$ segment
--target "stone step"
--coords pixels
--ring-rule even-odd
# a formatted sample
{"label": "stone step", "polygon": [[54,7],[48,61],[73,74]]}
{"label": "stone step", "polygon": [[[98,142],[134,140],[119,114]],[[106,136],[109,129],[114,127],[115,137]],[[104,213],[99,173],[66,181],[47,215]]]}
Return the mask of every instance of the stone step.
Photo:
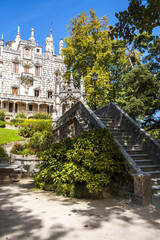
{"label": "stone step", "polygon": [[156,171],[160,170],[159,169],[159,165],[142,165],[144,166],[139,165],[139,166],[143,172]]}
{"label": "stone step", "polygon": [[118,126],[114,125],[111,125],[106,127],[111,131],[116,131],[114,130],[119,131],[124,131],[122,130],[121,130],[120,126],[116,125]]}
{"label": "stone step", "polygon": [[138,144],[136,145],[123,145],[123,148],[126,150],[142,150]]}
{"label": "stone step", "polygon": [[104,120],[108,119],[112,119],[112,117],[108,116],[97,116],[101,119]]}
{"label": "stone step", "polygon": [[126,145],[126,147],[131,145],[135,145],[135,141],[132,139],[128,140],[124,140],[116,138],[123,147],[125,147]]}
{"label": "stone step", "polygon": [[113,130],[109,129],[110,133],[114,136],[118,136],[127,137],[128,136],[124,131],[120,130],[119,131],[117,130]]}
{"label": "stone step", "polygon": [[135,141],[131,138],[132,137],[125,134],[123,136],[117,135],[113,135],[115,139],[116,138],[118,141],[123,141],[121,142],[125,141],[129,141],[128,142],[130,141],[135,143]]}
{"label": "stone step", "polygon": [[129,155],[131,156],[133,160],[144,160],[148,159],[148,155],[146,154],[131,154],[133,155]]}
{"label": "stone step", "polygon": [[160,185],[160,178],[152,178],[151,181],[152,181],[152,185]]}
{"label": "stone step", "polygon": [[111,119],[105,120],[100,119],[104,124],[108,124],[109,123],[111,125],[115,124],[113,125],[119,125]]}
{"label": "stone step", "polygon": [[144,173],[146,173],[150,175],[151,175],[152,178],[160,178],[160,171],[156,171],[158,170],[154,171],[149,171]]}
{"label": "stone step", "polygon": [[22,168],[16,168],[15,170],[14,168],[14,173],[26,173],[28,171],[26,169]]}
{"label": "stone step", "polygon": [[141,166],[148,165],[154,165],[154,161],[149,159],[144,159],[146,160],[135,160],[135,161],[138,166],[141,165]]}
{"label": "stone step", "polygon": [[155,185],[157,186],[152,186],[152,192],[153,194],[160,193],[160,185]]}
{"label": "stone step", "polygon": [[126,152],[127,150],[127,153],[131,155],[144,154],[144,151],[142,149],[138,150],[140,149],[136,150],[128,150],[127,148]]}

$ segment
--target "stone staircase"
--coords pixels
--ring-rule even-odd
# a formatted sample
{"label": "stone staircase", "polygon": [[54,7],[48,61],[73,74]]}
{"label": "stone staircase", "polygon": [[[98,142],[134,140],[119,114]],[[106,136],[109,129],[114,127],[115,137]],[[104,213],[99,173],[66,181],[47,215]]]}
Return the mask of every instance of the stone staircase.
{"label": "stone staircase", "polygon": [[133,138],[122,129],[118,125],[118,124],[113,121],[111,117],[98,116],[106,127],[107,127],[110,132],[116,140],[120,143],[127,153],[135,162],[142,171],[146,173],[151,175],[152,187],[152,193],[160,193],[160,166],[155,164],[153,160],[149,158],[147,154],[143,151],[140,145],[133,140]]}

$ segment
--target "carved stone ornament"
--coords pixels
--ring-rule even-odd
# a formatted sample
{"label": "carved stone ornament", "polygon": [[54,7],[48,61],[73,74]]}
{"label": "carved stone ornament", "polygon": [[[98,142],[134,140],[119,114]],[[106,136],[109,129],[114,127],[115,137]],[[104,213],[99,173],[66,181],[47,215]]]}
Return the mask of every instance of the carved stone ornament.
{"label": "carved stone ornament", "polygon": [[16,57],[11,61],[14,63],[20,63],[20,60]]}

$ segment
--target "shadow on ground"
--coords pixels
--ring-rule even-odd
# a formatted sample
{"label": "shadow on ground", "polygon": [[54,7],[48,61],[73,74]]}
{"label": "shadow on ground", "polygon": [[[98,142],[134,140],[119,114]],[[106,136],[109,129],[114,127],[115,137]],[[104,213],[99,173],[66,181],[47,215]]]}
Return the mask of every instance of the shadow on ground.
{"label": "shadow on ground", "polygon": [[[98,200],[84,199],[71,199],[55,195],[55,193],[38,190],[34,190],[32,182],[33,181],[21,182],[6,186],[0,186],[0,227],[0,237],[6,240],[8,235],[12,234],[12,240],[23,239],[27,239],[38,240],[42,239],[49,240],[54,240],[67,239],[67,234],[74,229],[74,225],[67,228],[64,226],[63,222],[56,223],[57,217],[53,212],[52,224],[50,222],[50,233],[45,234],[47,238],[36,236],[36,232],[39,232],[43,227],[43,217],[30,209],[25,207],[23,210],[23,205],[26,205],[27,197],[30,196],[34,198],[33,201],[36,201],[36,195],[38,200],[39,196],[42,196],[47,199],[48,204],[53,201],[59,201],[60,211],[65,207],[69,212],[68,216],[72,217],[82,218],[83,226],[89,229],[89,230],[101,228],[103,222],[112,222],[113,217],[120,221],[122,225],[125,224],[128,226],[135,224],[135,218],[146,223],[148,228],[156,229],[160,229],[160,195],[154,196],[152,204],[144,207],[133,203],[130,200],[117,198],[117,199]],[[12,187],[17,189],[14,191],[9,191]]]}

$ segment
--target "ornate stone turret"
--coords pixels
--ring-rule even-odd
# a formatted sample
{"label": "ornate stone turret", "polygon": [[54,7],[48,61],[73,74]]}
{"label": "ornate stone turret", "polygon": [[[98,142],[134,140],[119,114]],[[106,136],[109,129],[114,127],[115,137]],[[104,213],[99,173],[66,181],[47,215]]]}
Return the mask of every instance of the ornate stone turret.
{"label": "ornate stone turret", "polygon": [[4,46],[4,44],[3,33],[0,41],[0,46]]}
{"label": "ornate stone turret", "polygon": [[72,89],[76,88],[74,87],[74,83],[73,79],[74,81],[73,76],[72,70],[70,76],[70,80],[69,87]]}
{"label": "ornate stone turret", "polygon": [[48,36],[46,37],[45,46],[45,52],[48,53],[52,53],[50,54],[54,55],[54,50],[53,41],[52,32],[52,28],[51,31],[50,37]]}
{"label": "ornate stone turret", "polygon": [[59,44],[59,55],[62,55],[63,43],[63,39],[61,37]]}
{"label": "ornate stone turret", "polygon": [[32,28],[31,31],[31,37],[29,38],[29,42],[30,40],[33,44],[37,44],[36,43],[34,36],[34,28]]}
{"label": "ornate stone turret", "polygon": [[15,40],[16,43],[19,43],[20,39],[21,41],[20,34],[20,27],[18,25],[17,34]]}

